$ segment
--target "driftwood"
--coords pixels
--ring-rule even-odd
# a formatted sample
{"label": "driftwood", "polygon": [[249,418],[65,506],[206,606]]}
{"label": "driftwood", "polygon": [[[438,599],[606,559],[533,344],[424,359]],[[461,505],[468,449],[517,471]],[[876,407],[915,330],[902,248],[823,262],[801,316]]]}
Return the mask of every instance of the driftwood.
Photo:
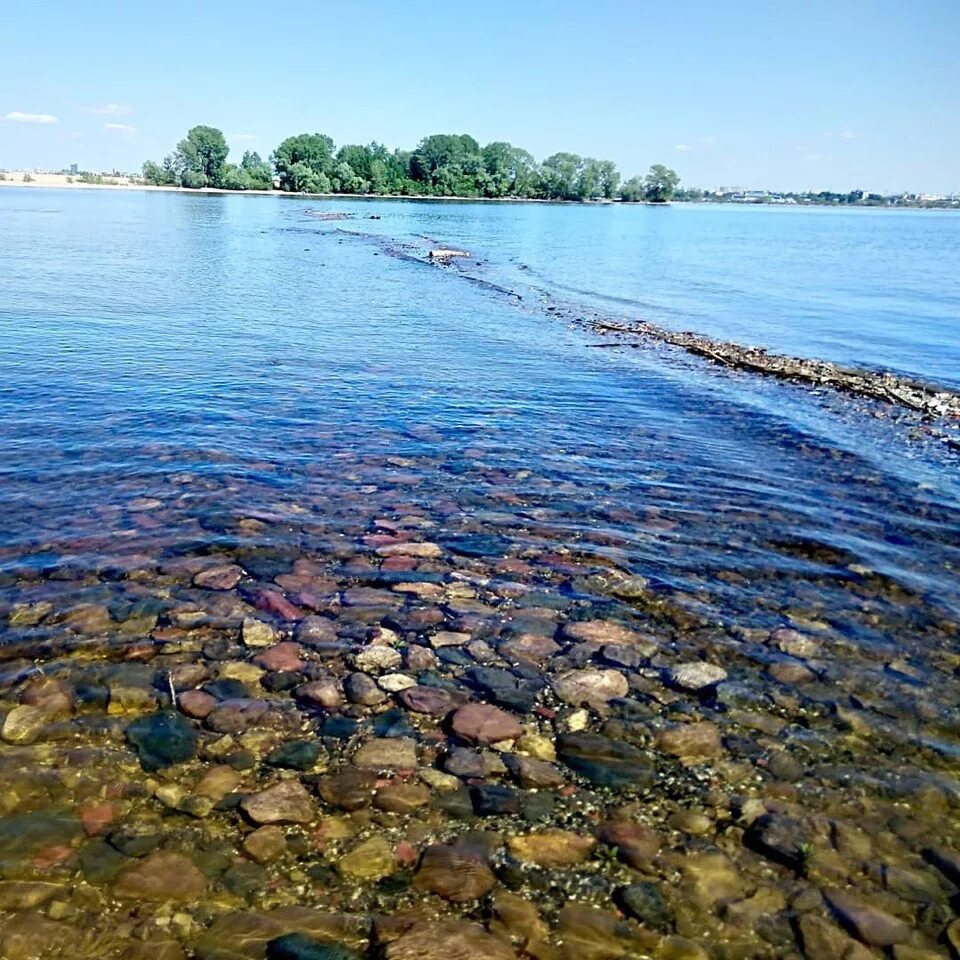
{"label": "driftwood", "polygon": [[354,217],[354,213],[344,212],[328,212],[306,209],[304,212],[306,216],[325,221],[335,221],[351,219]]}
{"label": "driftwood", "polygon": [[675,332],[647,322],[628,325],[598,320],[587,320],[590,326],[598,330],[639,336],[678,347],[690,353],[726,367],[832,389],[871,399],[899,405],[931,417],[942,418],[960,418],[960,393],[920,382],[890,373],[841,367],[830,362],[792,357],[770,353],[763,348],[743,346],[730,342],[716,340],[689,332]]}
{"label": "driftwood", "polygon": [[429,259],[442,262],[446,262],[453,258],[470,258],[470,252],[454,249],[441,247],[429,250]]}

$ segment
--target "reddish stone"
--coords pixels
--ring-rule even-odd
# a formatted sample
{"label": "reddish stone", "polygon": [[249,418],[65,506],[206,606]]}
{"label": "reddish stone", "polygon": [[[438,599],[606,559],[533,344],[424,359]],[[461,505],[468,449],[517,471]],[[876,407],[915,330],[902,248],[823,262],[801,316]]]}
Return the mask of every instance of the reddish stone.
{"label": "reddish stone", "polygon": [[417,566],[417,560],[412,557],[398,556],[385,557],[381,565],[381,569],[385,571],[400,572],[407,572],[415,570]]}
{"label": "reddish stone", "polygon": [[497,707],[489,704],[475,703],[460,707],[452,717],[451,725],[454,733],[462,739],[475,744],[487,744],[518,738],[522,733],[522,729],[516,718]]}
{"label": "reddish stone", "polygon": [[655,832],[639,823],[623,820],[610,820],[603,824],[598,832],[598,837],[601,842],[617,848],[622,860],[636,869],[646,869],[659,852],[662,840]]}
{"label": "reddish stone", "polygon": [[92,807],[84,808],[80,815],[82,825],[86,835],[91,837],[96,835],[113,822],[115,815],[115,809],[113,804],[108,802]]}
{"label": "reddish stone", "polygon": [[403,867],[411,867],[416,864],[418,857],[418,853],[411,843],[407,841],[402,841],[394,847],[394,855],[398,863]]}
{"label": "reddish stone", "polygon": [[276,644],[255,657],[253,663],[269,671],[284,671],[297,672],[303,669],[307,664],[300,657],[300,647],[294,642],[287,641]]}
{"label": "reddish stone", "polygon": [[220,733],[238,733],[256,724],[265,717],[268,707],[267,703],[263,700],[250,698],[237,698],[222,701],[218,703],[206,718],[206,724],[210,729]]}
{"label": "reddish stone", "polygon": [[241,567],[234,565],[223,565],[199,572],[193,578],[193,585],[207,589],[226,591],[232,590],[239,582],[244,572]]}
{"label": "reddish stone", "polygon": [[258,609],[268,612],[288,621],[299,621],[305,616],[304,612],[293,604],[280,592],[269,590],[261,590],[255,595],[254,604]]}
{"label": "reddish stone", "polygon": [[414,712],[438,716],[446,715],[455,705],[452,696],[446,691],[440,689],[418,685],[401,690],[396,696],[399,701],[408,709]]}
{"label": "reddish stone", "polygon": [[185,715],[197,719],[204,719],[209,715],[217,704],[216,698],[202,690],[190,690],[182,693],[178,696],[178,703],[181,710]]}
{"label": "reddish stone", "polygon": [[63,680],[50,677],[40,677],[29,681],[23,691],[20,699],[23,704],[35,707],[48,716],[61,716],[71,714],[74,709],[74,692],[72,687]]}

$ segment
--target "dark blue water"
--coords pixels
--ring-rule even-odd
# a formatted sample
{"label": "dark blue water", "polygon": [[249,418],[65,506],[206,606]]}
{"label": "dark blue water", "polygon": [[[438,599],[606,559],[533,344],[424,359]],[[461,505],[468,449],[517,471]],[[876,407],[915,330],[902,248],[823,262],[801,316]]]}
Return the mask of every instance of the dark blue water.
{"label": "dark blue water", "polygon": [[[682,604],[746,622],[828,617],[863,644],[889,639],[892,628],[874,615],[901,616],[904,588],[922,611],[957,611],[960,525],[955,461],[918,441],[916,427],[878,420],[827,396],[715,370],[656,350],[597,350],[596,336],[553,319],[538,304],[541,291],[610,308],[612,316],[649,319],[807,355],[888,367],[948,383],[957,380],[960,218],[948,215],[861,211],[352,202],[320,203],[299,199],[11,189],[0,190],[0,524],[9,601],[25,568],[66,568],[64,591],[120,558],[180,553],[215,543],[224,515],[271,517],[263,544],[295,543],[317,551],[357,534],[377,511],[414,503],[452,536],[467,527],[494,536],[498,553],[587,555],[648,577]],[[473,276],[523,294],[522,301],[445,269],[394,254],[420,254],[437,241],[471,249]],[[355,212],[353,220],[330,224],[305,215],[306,209]]]}

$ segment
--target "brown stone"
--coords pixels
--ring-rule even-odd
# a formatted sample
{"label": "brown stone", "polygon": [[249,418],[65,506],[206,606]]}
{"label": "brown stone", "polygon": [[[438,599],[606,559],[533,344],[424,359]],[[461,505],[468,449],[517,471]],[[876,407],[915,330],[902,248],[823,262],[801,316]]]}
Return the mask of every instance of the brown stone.
{"label": "brown stone", "polygon": [[247,797],[241,802],[241,807],[250,819],[259,824],[280,823],[308,823],[314,819],[316,812],[314,805],[308,793],[299,780],[287,780],[265,790]]}
{"label": "brown stone", "polygon": [[358,810],[370,805],[377,778],[374,772],[353,768],[348,768],[338,773],[319,780],[317,788],[322,799],[331,806],[350,812]]}
{"label": "brown stone", "polygon": [[74,692],[72,687],[64,680],[52,677],[42,677],[33,679],[25,686],[21,696],[21,703],[38,708],[50,717],[68,716],[74,712]]}
{"label": "brown stone", "polygon": [[451,726],[456,735],[467,742],[477,744],[489,744],[501,741],[517,739],[522,733],[522,729],[515,717],[501,709],[489,704],[475,703],[462,706],[452,715]]}
{"label": "brown stone", "polygon": [[119,897],[146,901],[161,902],[172,900],[187,901],[199,899],[207,889],[207,879],[189,858],[182,854],[163,851],[158,851],[127,868],[121,873],[114,886],[114,894]]}
{"label": "brown stone", "polygon": [[719,756],[723,751],[718,728],[712,723],[703,721],[680,725],[659,731],[655,738],[656,747],[663,752],[684,759],[701,759]]}
{"label": "brown stone", "polygon": [[429,891],[451,902],[464,902],[480,898],[492,889],[496,881],[493,873],[486,861],[474,850],[452,845],[436,844],[426,848],[414,880],[414,885],[417,889]]}
{"label": "brown stone", "polygon": [[243,841],[243,850],[256,861],[261,864],[273,861],[280,858],[287,851],[287,844],[285,836],[281,828],[275,825],[267,825],[259,828],[246,836]]}
{"label": "brown stone", "polygon": [[253,663],[266,670],[277,672],[283,671],[300,672],[306,665],[300,656],[301,650],[297,643],[286,641],[270,647],[254,657]]}
{"label": "brown stone", "polygon": [[332,676],[328,678],[314,681],[298,686],[294,692],[297,702],[305,706],[316,709],[331,709],[342,705],[342,695],[338,683]]}
{"label": "brown stone", "polygon": [[617,622],[605,620],[593,620],[568,623],[563,628],[562,635],[565,640],[581,643],[595,643],[601,645],[625,645],[637,647],[644,655],[648,655],[656,649],[657,643],[655,639],[647,635],[639,633]]}
{"label": "brown stone", "polygon": [[197,719],[205,719],[217,705],[218,701],[212,695],[200,690],[188,690],[178,695],[178,704],[180,709],[185,715]]}
{"label": "brown stone", "polygon": [[625,697],[629,690],[627,679],[617,670],[589,669],[571,670],[551,678],[551,684],[555,693],[560,700],[572,706],[580,706],[603,707],[615,698]]}
{"label": "brown stone", "polygon": [[229,591],[236,587],[244,573],[243,569],[236,565],[223,565],[199,572],[193,578],[194,585],[202,588],[221,591]]}
{"label": "brown stone", "polygon": [[458,920],[417,923],[396,939],[386,945],[385,960],[516,960],[517,955],[509,944],[485,931],[480,925]]}
{"label": "brown stone", "polygon": [[205,723],[210,729],[220,733],[239,733],[259,723],[267,715],[268,705],[264,700],[252,698],[236,698],[222,701],[215,706],[205,719]]}
{"label": "brown stone", "polygon": [[600,842],[616,848],[621,859],[626,863],[636,869],[647,869],[658,854],[662,843],[660,836],[649,828],[641,824],[626,820],[609,820],[602,825],[598,831],[598,838]]}
{"label": "brown stone", "polygon": [[881,947],[909,941],[911,934],[911,928],[907,923],[843,891],[837,890],[823,891],[824,898],[841,923],[855,936],[863,942],[871,946]]}
{"label": "brown stone", "polygon": [[540,832],[507,838],[507,844],[511,854],[519,860],[545,867],[559,867],[568,866],[582,862],[588,857],[596,845],[596,841],[592,836],[561,830],[545,830]]}
{"label": "brown stone", "polygon": [[498,649],[500,654],[507,659],[525,663],[539,665],[559,653],[561,648],[552,638],[539,634],[524,633],[507,639],[499,645]]}
{"label": "brown stone", "polygon": [[413,769],[418,765],[415,741],[411,738],[374,738],[364,743],[353,756],[352,761],[355,766],[363,769],[380,770]]}
{"label": "brown stone", "polygon": [[397,698],[403,706],[414,712],[438,716],[445,716],[455,705],[453,698],[447,691],[430,687],[414,686],[400,691]]}
{"label": "brown stone", "polygon": [[396,783],[387,786],[377,791],[374,801],[374,806],[378,809],[402,815],[412,813],[429,803],[431,799],[431,792],[425,784],[413,783]]}

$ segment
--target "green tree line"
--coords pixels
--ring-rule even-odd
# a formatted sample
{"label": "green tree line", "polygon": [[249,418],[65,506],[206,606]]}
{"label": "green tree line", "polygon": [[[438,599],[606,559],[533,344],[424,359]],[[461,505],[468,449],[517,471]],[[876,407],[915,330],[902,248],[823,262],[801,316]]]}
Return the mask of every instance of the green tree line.
{"label": "green tree line", "polygon": [[417,196],[538,199],[578,201],[611,200],[665,202],[671,199],[680,181],[677,173],[661,165],[653,165],[645,177],[635,176],[623,182],[614,162],[560,151],[539,163],[528,151],[500,140],[483,146],[467,134],[436,134],[423,138],[413,151],[391,150],[381,144],[335,146],[331,137],[318,133],[305,133],[285,139],[265,162],[257,152],[245,152],[239,164],[228,163],[229,149],[222,131],[208,126],[195,126],[162,162],[147,161],[142,168],[146,183],[194,188],[210,187],[229,190],[271,190],[276,184],[281,191],[301,193],[330,193]]}

